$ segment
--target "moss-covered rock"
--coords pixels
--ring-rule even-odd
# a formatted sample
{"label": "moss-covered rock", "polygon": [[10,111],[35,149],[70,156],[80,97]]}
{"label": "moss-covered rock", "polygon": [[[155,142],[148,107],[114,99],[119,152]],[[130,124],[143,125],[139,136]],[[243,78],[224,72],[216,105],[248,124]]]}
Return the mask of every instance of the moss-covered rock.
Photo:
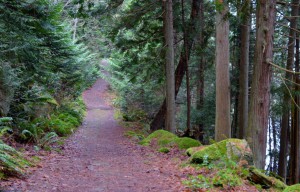
{"label": "moss-covered rock", "polygon": [[148,145],[153,142],[157,142],[155,143],[160,147],[171,147],[176,146],[180,149],[187,149],[191,147],[196,147],[201,145],[202,144],[198,141],[191,138],[185,137],[181,138],[172,133],[169,132],[164,130],[157,130],[141,141],[140,144],[144,145]]}
{"label": "moss-covered rock", "polygon": [[186,150],[186,154],[189,156],[191,156],[198,151],[199,151],[204,148],[208,146],[200,146],[198,147],[191,147]]}
{"label": "moss-covered rock", "polygon": [[147,137],[140,142],[140,144],[148,146],[154,139],[156,141],[158,146],[165,147],[171,145],[174,141],[174,139],[179,138],[174,134],[164,130],[158,130],[152,133]]}
{"label": "moss-covered rock", "polygon": [[180,138],[176,138],[174,141],[180,150],[181,149],[187,149],[193,147],[197,147],[201,145],[201,143],[197,140],[187,137],[184,137]]}
{"label": "moss-covered rock", "polygon": [[300,184],[296,184],[291,186],[286,187],[284,191],[282,192],[300,192]]}
{"label": "moss-covered rock", "polygon": [[187,152],[191,157],[191,162],[194,163],[203,163],[204,159],[208,160],[208,162],[216,161],[221,159],[222,158],[227,158],[235,161],[246,160],[250,166],[253,162],[253,158],[252,153],[249,147],[249,146],[245,140],[235,139],[228,139],[203,147],[188,149]]}

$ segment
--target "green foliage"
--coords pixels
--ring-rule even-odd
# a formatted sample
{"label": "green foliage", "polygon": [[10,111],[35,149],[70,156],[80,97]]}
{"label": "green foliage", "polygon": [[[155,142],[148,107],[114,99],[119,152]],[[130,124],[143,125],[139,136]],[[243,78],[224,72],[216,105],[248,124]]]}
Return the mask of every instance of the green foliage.
{"label": "green foliage", "polygon": [[25,173],[25,169],[26,167],[31,165],[31,163],[24,158],[22,154],[17,151],[13,148],[7,145],[0,140],[0,180],[6,176],[23,176]]}
{"label": "green foliage", "polygon": [[21,132],[22,139],[36,143],[41,147],[44,147],[56,141],[58,136],[66,136],[72,133],[81,123],[83,119],[85,111],[85,105],[83,104],[82,97],[74,101],[66,103],[59,108],[52,114],[48,117],[42,117],[36,118],[32,121],[25,121],[19,122],[19,128]]}
{"label": "green foliage", "polygon": [[284,191],[282,192],[300,192],[300,184],[296,184],[291,186],[286,187]]}
{"label": "green foliage", "polygon": [[225,188],[226,189],[242,185],[243,184],[243,180],[239,174],[239,171],[236,169],[224,169],[215,167],[213,168],[215,169],[210,171],[216,171],[216,174],[207,176],[203,175],[191,176],[186,180],[182,183],[187,186],[191,189],[196,190],[203,189],[207,189],[217,187]]}
{"label": "green foliage", "polygon": [[13,119],[10,117],[0,117],[0,137],[9,131],[11,131],[13,130],[9,127]]}
{"label": "green foliage", "polygon": [[227,169],[222,169],[224,170],[219,170],[215,176],[213,177],[212,181],[214,186],[223,187],[221,188],[227,187],[231,187],[238,186],[242,184],[242,180],[241,178],[236,171],[237,170]]}
{"label": "green foliage", "polygon": [[205,189],[212,188],[213,186],[210,178],[208,177],[203,176],[205,175],[200,175],[196,176],[190,176],[187,180],[183,181],[183,184],[187,186],[191,189],[194,190],[201,189]]}
{"label": "green foliage", "polygon": [[75,98],[80,95],[82,91],[93,82],[98,75],[99,68],[94,62],[94,57],[84,44],[77,43],[72,40],[70,31],[61,16],[63,8],[62,4],[58,4],[47,0],[26,0],[20,1],[14,0],[8,1],[0,0],[0,34],[3,38],[0,41],[0,93],[5,96],[0,104],[0,114],[26,119],[33,119],[42,113],[45,115],[59,105],[65,99],[70,99]]}
{"label": "green foliage", "polygon": [[[111,75],[109,81],[113,88],[118,94],[118,101],[116,102],[124,115],[125,119],[129,119],[145,120],[144,116],[148,118],[153,116],[160,104],[163,98],[162,94],[164,82],[164,71],[162,53],[163,49],[162,23],[162,14],[161,4],[157,2],[141,1],[134,0],[132,1],[124,1],[117,10],[114,16],[108,21],[110,28],[108,28],[105,34],[110,41],[113,48],[109,64],[105,68]],[[143,114],[139,114],[141,110]],[[142,115],[142,119],[140,119],[140,115]]]}
{"label": "green foliage", "polygon": [[[25,167],[31,165],[31,163],[24,158],[22,154],[17,151],[13,148],[7,145],[1,140],[0,141],[0,180],[6,178],[4,177],[8,175],[19,176],[24,175]],[[8,130],[12,130],[10,129],[12,128],[8,127],[9,123],[13,120],[11,117],[4,117],[0,118],[0,136],[2,136]]]}

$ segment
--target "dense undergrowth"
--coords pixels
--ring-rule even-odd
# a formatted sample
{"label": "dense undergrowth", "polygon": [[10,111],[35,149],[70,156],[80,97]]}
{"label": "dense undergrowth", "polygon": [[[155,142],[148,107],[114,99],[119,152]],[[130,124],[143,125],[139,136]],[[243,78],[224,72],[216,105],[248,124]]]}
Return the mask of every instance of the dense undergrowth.
{"label": "dense undergrowth", "polygon": [[[23,120],[13,122],[13,118],[0,118],[0,135],[3,140],[8,140],[8,138],[13,138],[13,142],[31,143],[34,150],[38,151],[42,149],[48,150],[51,149],[51,144],[59,140],[60,137],[65,137],[74,132],[77,127],[81,124],[85,114],[86,109],[81,97],[71,102],[67,102],[51,112],[50,114],[38,117],[28,121]],[[26,157],[20,152],[0,140],[0,180],[5,178],[8,176],[24,176],[27,167],[33,165],[33,159]]]}

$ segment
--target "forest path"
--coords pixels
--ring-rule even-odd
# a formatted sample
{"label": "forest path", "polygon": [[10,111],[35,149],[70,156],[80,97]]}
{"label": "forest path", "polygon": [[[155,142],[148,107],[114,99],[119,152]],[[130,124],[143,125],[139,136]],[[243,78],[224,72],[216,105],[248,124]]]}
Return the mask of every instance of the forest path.
{"label": "forest path", "polygon": [[62,154],[57,154],[46,156],[42,163],[41,168],[39,168],[25,180],[14,182],[8,191],[21,191],[44,192],[50,191],[65,192],[126,192],[169,191],[171,192],[182,191],[180,173],[174,162],[154,153],[149,153],[146,148],[137,145],[133,143],[127,138],[123,136],[124,129],[118,124],[114,118],[114,112],[110,102],[109,95],[107,89],[108,84],[104,80],[100,79],[91,87],[82,94],[87,107],[87,113],[83,125],[67,140]]}

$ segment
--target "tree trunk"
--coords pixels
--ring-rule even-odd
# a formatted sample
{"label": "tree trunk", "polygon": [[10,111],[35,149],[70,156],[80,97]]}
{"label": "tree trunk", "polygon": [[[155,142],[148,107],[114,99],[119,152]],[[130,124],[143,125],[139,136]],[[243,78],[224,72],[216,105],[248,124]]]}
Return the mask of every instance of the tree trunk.
{"label": "tree trunk", "polygon": [[166,130],[168,130],[174,133],[176,132],[175,113],[175,80],[174,51],[174,43],[173,22],[173,17],[172,0],[166,0],[164,3],[165,10],[164,15],[164,34],[166,46],[165,62],[166,64],[166,109],[167,107],[166,116]]}
{"label": "tree trunk", "polygon": [[216,14],[216,109],[215,132],[215,140],[218,141],[231,137],[230,114],[230,93],[229,70],[229,21],[227,17],[229,9],[227,4],[223,1],[217,0],[217,4],[220,4]]}
{"label": "tree trunk", "polygon": [[[287,131],[290,127],[290,106],[291,100],[288,89],[287,91],[286,89],[284,92],[283,100],[285,104],[283,108],[282,123],[280,139],[280,144],[279,165],[279,174],[282,178],[286,179],[287,152],[288,144],[288,137]],[[292,16],[297,16],[299,7],[297,6],[292,6],[291,18],[290,19],[290,28],[289,35],[288,48],[288,52],[286,68],[288,70],[292,70],[294,62],[294,56],[295,36],[296,34],[294,29],[296,28],[297,24],[297,18]],[[291,80],[292,80],[292,74],[287,72],[285,76],[286,79]],[[299,0],[293,0],[292,3],[293,5],[297,5],[299,4]],[[290,89],[291,87],[287,81],[288,88]]]}
{"label": "tree trunk", "polygon": [[[199,27],[200,29],[199,34],[199,38],[197,43],[201,50],[200,53],[200,58],[198,68],[198,74],[197,93],[197,103],[196,107],[198,111],[202,110],[204,106],[204,72],[205,65],[204,56],[204,52],[203,50],[205,45],[204,44],[204,34],[203,36],[205,24],[204,9],[204,1],[202,0],[200,0],[200,5],[199,10],[200,8],[199,17]],[[201,121],[198,126],[198,131],[197,129],[198,134],[196,135],[199,135],[197,139],[199,139],[203,144],[204,125]]]}
{"label": "tree trunk", "polygon": [[186,90],[187,104],[187,113],[186,132],[189,133],[191,132],[191,119],[190,121],[191,115],[191,102],[190,85],[189,69],[188,58],[188,51],[187,36],[185,20],[184,4],[184,0],[181,0],[182,15],[182,19],[184,42],[185,63],[186,77],[186,86],[187,92]]}
{"label": "tree trunk", "polygon": [[[188,50],[187,48],[188,53],[187,54],[189,60],[190,53],[189,49],[190,50],[194,41],[194,36],[190,36],[190,34],[194,34],[196,32],[195,21],[199,13],[199,1],[201,0],[193,0],[191,15],[191,20],[192,25],[187,29],[189,29],[187,33],[188,37],[187,39],[188,43]],[[175,98],[177,95],[182,81],[185,74],[185,52],[183,51],[180,56],[180,59],[175,72]],[[150,130],[153,131],[163,128],[163,125],[166,118],[166,99],[165,99],[158,112],[155,116],[153,120],[150,125]]]}
{"label": "tree trunk", "polygon": [[[291,176],[291,184],[296,184],[300,182],[300,124],[299,120],[300,118],[300,114],[299,110],[300,100],[299,93],[300,89],[298,84],[300,83],[299,75],[295,75],[295,91],[296,95],[294,96],[294,100],[295,102],[293,106],[292,126],[291,131],[291,150],[290,154],[291,164]],[[296,50],[295,71],[299,73],[299,40],[296,40]],[[297,11],[299,9],[298,5],[297,7]],[[298,3],[299,6],[299,0],[297,3]]]}
{"label": "tree trunk", "polygon": [[260,169],[264,169],[265,164],[266,152],[266,147],[267,131],[269,111],[270,91],[271,71],[271,67],[269,63],[272,59],[273,53],[273,40],[275,17],[275,8],[276,0],[260,0],[257,5],[256,34],[256,44],[254,62],[254,67],[252,81],[250,106],[248,122],[249,129],[251,130],[251,134],[247,133],[246,137],[252,149],[254,157],[254,163],[256,167]]}
{"label": "tree trunk", "polygon": [[244,15],[243,21],[240,27],[241,31],[240,60],[240,66],[239,83],[238,116],[238,133],[237,137],[241,139],[245,138],[245,131],[247,130],[248,120],[248,97],[249,93],[248,92],[249,86],[248,84],[249,80],[248,76],[249,70],[249,53],[250,31],[250,26],[251,22],[250,13],[250,0],[244,0],[245,5],[243,6],[246,6],[246,11],[243,13]]}

